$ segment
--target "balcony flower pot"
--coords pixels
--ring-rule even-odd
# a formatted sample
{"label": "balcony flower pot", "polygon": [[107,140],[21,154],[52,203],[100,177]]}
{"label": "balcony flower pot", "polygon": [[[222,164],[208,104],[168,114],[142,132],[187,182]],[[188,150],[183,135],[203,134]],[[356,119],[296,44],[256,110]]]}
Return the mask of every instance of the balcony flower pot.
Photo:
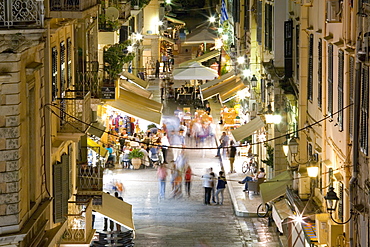
{"label": "balcony flower pot", "polygon": [[129,152],[128,156],[131,160],[131,164],[132,164],[134,169],[139,169],[141,165],[141,161],[144,156],[144,154],[138,149],[133,149],[133,150]]}

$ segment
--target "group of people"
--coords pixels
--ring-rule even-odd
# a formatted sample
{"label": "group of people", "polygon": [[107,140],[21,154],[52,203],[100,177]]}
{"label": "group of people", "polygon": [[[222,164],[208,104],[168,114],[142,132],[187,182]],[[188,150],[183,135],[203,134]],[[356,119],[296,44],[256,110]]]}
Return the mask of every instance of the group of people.
{"label": "group of people", "polygon": [[212,198],[212,202],[218,205],[222,205],[224,200],[224,191],[226,187],[227,182],[223,171],[220,171],[217,179],[216,176],[212,168],[207,168],[206,173],[202,176],[204,191],[205,189],[204,200],[204,204],[207,205],[211,205],[211,200]]}

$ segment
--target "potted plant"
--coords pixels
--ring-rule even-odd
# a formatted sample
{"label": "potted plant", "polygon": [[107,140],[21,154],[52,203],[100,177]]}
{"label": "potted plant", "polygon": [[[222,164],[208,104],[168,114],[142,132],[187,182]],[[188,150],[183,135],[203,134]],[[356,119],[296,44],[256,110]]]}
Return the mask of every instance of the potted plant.
{"label": "potted plant", "polygon": [[132,164],[134,169],[139,169],[141,165],[141,160],[144,156],[144,154],[139,150],[141,149],[133,149],[133,150],[129,152],[128,156],[131,160],[131,164]]}

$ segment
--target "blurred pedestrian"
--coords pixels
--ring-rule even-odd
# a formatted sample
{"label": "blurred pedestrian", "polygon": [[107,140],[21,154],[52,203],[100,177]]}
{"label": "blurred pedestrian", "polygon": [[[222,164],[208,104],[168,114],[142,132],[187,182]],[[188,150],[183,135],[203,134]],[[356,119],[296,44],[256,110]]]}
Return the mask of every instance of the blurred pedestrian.
{"label": "blurred pedestrian", "polygon": [[192,175],[192,171],[190,165],[187,165],[187,167],[185,173],[185,188],[186,194],[187,194],[189,198],[190,196],[191,180]]}
{"label": "blurred pedestrian", "polygon": [[215,203],[216,203],[215,197],[215,193],[216,189],[215,190],[216,183],[216,179],[217,181],[215,173],[214,174],[213,169],[211,166],[209,169],[211,177],[212,177],[212,192],[211,190],[212,202]]}
{"label": "blurred pedestrian", "polygon": [[[108,229],[108,218],[106,217],[104,217],[104,226],[103,231],[107,231]],[[111,220],[110,219],[109,226],[110,231],[113,231],[114,229],[114,222]],[[111,193],[107,192],[105,193],[109,194]]]}
{"label": "blurred pedestrian", "polygon": [[[123,201],[123,198],[120,196],[119,196],[118,192],[115,192],[114,194],[116,198],[117,198],[122,201]],[[121,232],[121,225],[117,223],[116,224],[116,230],[119,232]]]}
{"label": "blurred pedestrian", "polygon": [[219,150],[223,149],[223,148],[228,146],[229,142],[229,136],[225,133],[227,132],[222,132],[222,135],[219,140],[220,141],[220,145],[218,147],[217,153],[216,157],[220,157],[221,153],[221,151]]}
{"label": "blurred pedestrian", "polygon": [[204,190],[205,188],[204,203],[206,205],[210,205],[211,194],[213,185],[213,178],[210,173],[210,169],[208,168],[207,167],[206,172],[202,177],[203,183]]}
{"label": "blurred pedestrian", "polygon": [[230,171],[230,173],[236,173],[235,169],[234,168],[234,163],[237,149],[233,140],[230,141],[229,155]]}
{"label": "blurred pedestrian", "polygon": [[160,67],[160,63],[157,59],[155,66],[155,77],[158,78],[159,78]]}
{"label": "blurred pedestrian", "polygon": [[[217,185],[216,190],[217,188],[216,194],[215,192],[216,200],[216,204],[222,205],[224,200],[224,191],[226,187],[227,182],[225,177],[224,176],[224,172],[220,170]],[[219,194],[221,194],[221,202],[219,199]]]}
{"label": "blurred pedestrian", "polygon": [[167,167],[165,165],[161,164],[160,164],[157,169],[157,177],[159,181],[159,194],[158,198],[160,199],[164,199],[165,197],[166,177],[167,179]]}

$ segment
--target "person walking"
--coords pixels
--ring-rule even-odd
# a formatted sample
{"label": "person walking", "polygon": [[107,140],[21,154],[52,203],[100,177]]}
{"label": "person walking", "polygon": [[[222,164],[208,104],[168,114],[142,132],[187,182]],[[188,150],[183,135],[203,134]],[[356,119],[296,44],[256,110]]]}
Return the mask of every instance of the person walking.
{"label": "person walking", "polygon": [[[220,170],[217,185],[216,190],[217,188],[217,190],[215,194],[216,198],[216,204],[221,205],[223,204],[224,198],[224,191],[226,187],[227,182],[225,177],[224,176],[224,172]],[[219,196],[221,193],[221,201],[219,200]]]}
{"label": "person walking", "polygon": [[159,84],[161,97],[161,100],[164,100],[165,94],[166,85],[166,81],[163,79],[164,80],[160,80]]}
{"label": "person walking", "polygon": [[158,78],[159,78],[160,68],[160,63],[157,59],[155,66],[155,77]]}
{"label": "person walking", "polygon": [[[123,198],[120,196],[119,196],[118,192],[115,192],[114,195],[115,197],[122,201],[123,201]],[[121,225],[117,223],[116,224],[116,228],[117,232],[121,232]]]}
{"label": "person walking", "polygon": [[212,177],[212,188],[211,192],[212,202],[215,203],[216,203],[215,197],[215,193],[216,189],[215,190],[216,184],[216,179],[217,181],[215,173],[214,174],[213,169],[211,166],[209,169],[211,177]]}
{"label": "person walking", "polygon": [[159,194],[158,199],[160,200],[165,198],[165,190],[167,174],[167,167],[165,165],[161,164],[160,164],[157,169],[157,177],[159,181]]}
{"label": "person walking", "polygon": [[167,137],[167,133],[165,132],[163,132],[163,135],[161,139],[161,147],[163,158],[163,162],[164,164],[168,164],[167,160],[168,148],[170,145],[169,141]]}
{"label": "person walking", "polygon": [[210,205],[211,194],[212,190],[213,182],[213,178],[210,173],[210,169],[208,168],[207,167],[206,172],[202,177],[203,182],[203,186],[205,190],[204,199],[204,204],[206,205]]}
{"label": "person walking", "polygon": [[192,175],[192,171],[190,165],[187,165],[187,167],[185,171],[185,188],[186,194],[187,194],[189,198],[190,196],[191,180]]}
{"label": "person walking", "polygon": [[[104,227],[103,231],[107,231],[108,229],[108,218],[106,217],[104,217]],[[110,231],[113,231],[114,229],[114,222],[113,220],[109,220],[109,227]],[[105,193],[109,194],[111,193],[107,192]]]}
{"label": "person walking", "polygon": [[236,173],[235,169],[234,168],[234,163],[237,149],[233,140],[230,141],[229,155],[230,171],[229,173]]}
{"label": "person walking", "polygon": [[229,143],[229,138],[227,134],[225,133],[227,132],[222,132],[222,134],[219,140],[220,141],[220,145],[218,146],[217,153],[216,157],[220,157],[221,153],[221,148],[227,147]]}

